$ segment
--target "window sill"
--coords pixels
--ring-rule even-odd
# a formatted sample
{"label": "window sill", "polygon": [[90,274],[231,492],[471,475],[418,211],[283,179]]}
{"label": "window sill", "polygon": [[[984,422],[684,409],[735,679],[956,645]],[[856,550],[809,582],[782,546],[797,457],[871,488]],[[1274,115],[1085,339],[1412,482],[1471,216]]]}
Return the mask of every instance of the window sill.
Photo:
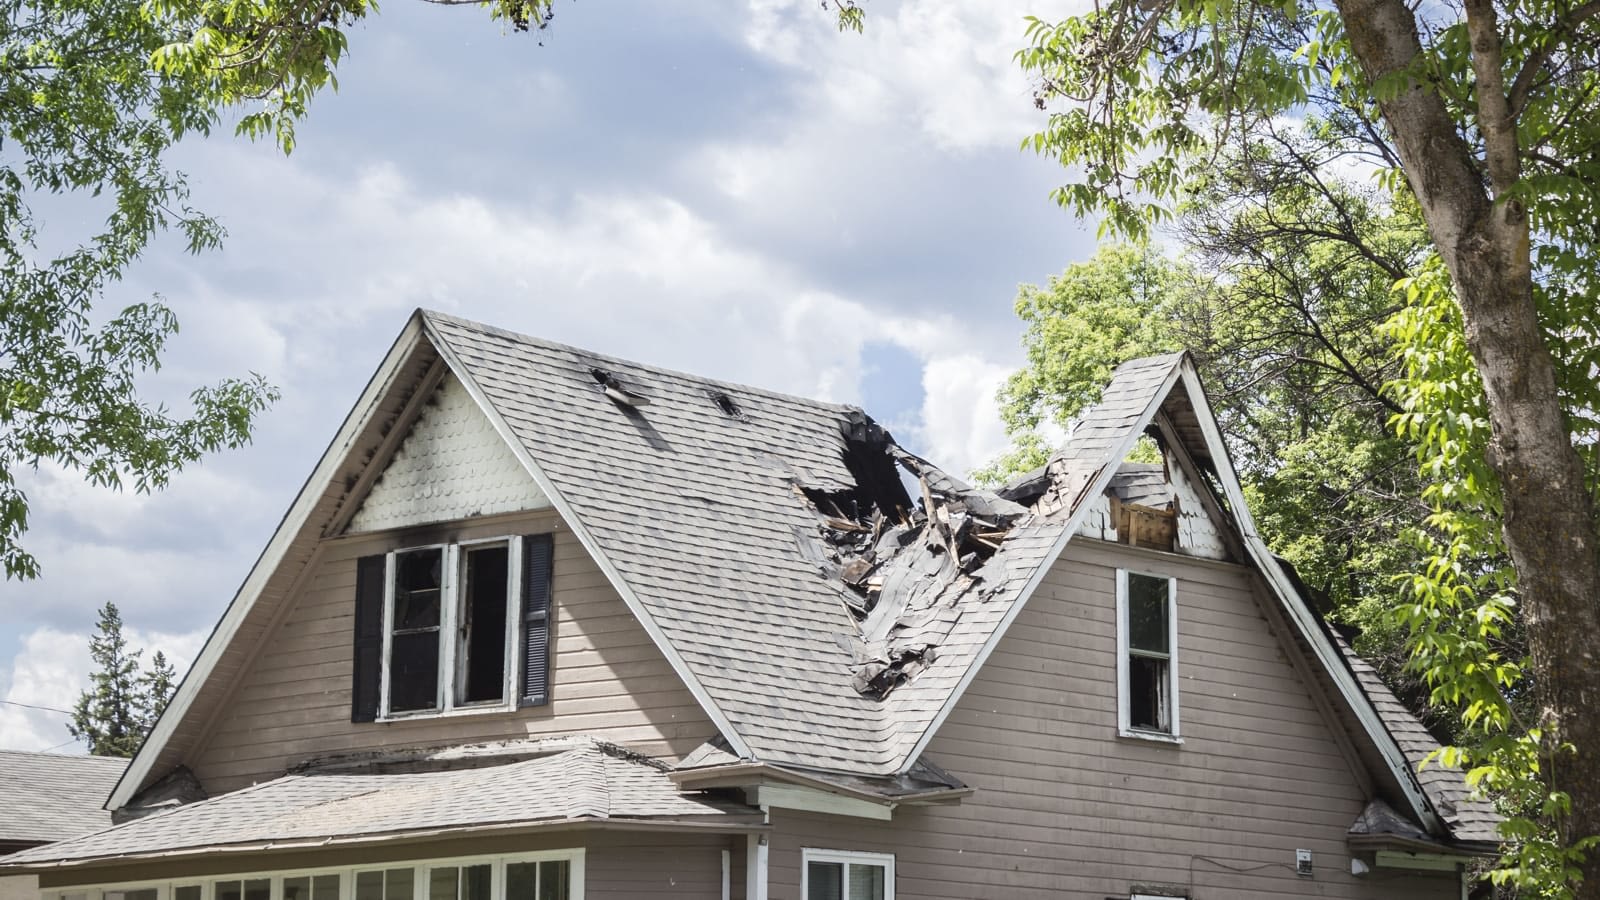
{"label": "window sill", "polygon": [[1165,733],[1139,730],[1135,729],[1119,729],[1118,738],[1130,739],[1181,746],[1185,743],[1180,736]]}
{"label": "window sill", "polygon": [[415,720],[422,720],[511,713],[517,712],[518,708],[516,704],[501,704],[490,706],[475,706],[459,707],[442,711],[426,710],[397,713],[378,717],[374,721],[379,724],[384,724]]}

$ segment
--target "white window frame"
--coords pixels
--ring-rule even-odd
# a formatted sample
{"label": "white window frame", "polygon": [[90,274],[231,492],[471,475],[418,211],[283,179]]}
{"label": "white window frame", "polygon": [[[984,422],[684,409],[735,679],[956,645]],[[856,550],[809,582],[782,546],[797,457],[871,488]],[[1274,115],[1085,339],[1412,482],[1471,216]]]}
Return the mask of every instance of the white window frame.
{"label": "white window frame", "polygon": [[200,886],[203,900],[215,900],[215,885],[219,883],[265,879],[270,881],[271,900],[283,900],[283,880],[289,878],[334,874],[340,875],[340,900],[354,900],[356,875],[361,872],[409,869],[413,871],[413,900],[428,900],[428,870],[433,868],[489,864],[493,866],[491,877],[491,900],[505,900],[505,866],[513,864],[564,860],[569,862],[569,900],[585,900],[585,848],[580,847],[502,855],[434,858],[338,867],[311,867],[211,875],[203,877],[106,883],[88,883],[57,886],[39,891],[40,900],[62,900],[81,895],[82,900],[103,900],[107,892],[155,888],[158,900],[172,900],[177,887]]}
{"label": "white window frame", "polygon": [[846,864],[844,888],[845,893],[844,900],[856,900],[849,897],[848,864],[879,866],[885,870],[885,900],[895,900],[895,856],[891,854],[811,848],[802,848],[802,856],[800,897],[804,900],[809,897],[809,867],[812,862],[837,863]]}
{"label": "white window frame", "polygon": [[[1119,568],[1116,572],[1117,658],[1118,735],[1124,737],[1178,744],[1184,743],[1180,731],[1178,604],[1177,579],[1169,575]],[[1164,732],[1131,727],[1130,673],[1128,660],[1130,652],[1128,611],[1130,574],[1166,580],[1168,587],[1167,607],[1168,617],[1168,676],[1167,695],[1169,710],[1170,732]]]}
{"label": "white window frame", "polygon": [[[517,662],[520,658],[522,599],[522,565],[523,541],[520,537],[508,535],[448,543],[425,544],[394,549],[386,554],[383,610],[378,721],[516,711],[519,685]],[[440,648],[434,709],[395,711],[391,709],[390,659],[392,650],[396,568],[397,557],[402,554],[436,549],[441,551]],[[465,551],[495,545],[506,545],[508,567],[506,632],[503,643],[505,667],[501,701],[457,702],[458,683],[461,679],[458,661],[461,590],[464,579]]]}

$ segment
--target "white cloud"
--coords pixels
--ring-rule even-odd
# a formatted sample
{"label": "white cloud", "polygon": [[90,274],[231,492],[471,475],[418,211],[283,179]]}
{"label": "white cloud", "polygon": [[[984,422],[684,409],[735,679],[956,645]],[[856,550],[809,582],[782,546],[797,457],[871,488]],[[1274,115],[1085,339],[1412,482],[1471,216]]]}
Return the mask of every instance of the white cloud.
{"label": "white cloud", "polygon": [[87,683],[89,656],[86,636],[43,627],[26,636],[6,678],[5,704],[0,704],[0,743],[7,749],[38,751],[54,748],[73,739],[65,727],[69,717],[61,712],[28,707],[51,707],[55,710],[70,710]]}
{"label": "white cloud", "polygon": [[813,93],[813,107],[807,114],[858,123],[907,120],[939,148],[957,152],[990,146],[1014,147],[1037,125],[1028,78],[1012,59],[1023,43],[1024,16],[1039,10],[1034,0],[993,0],[981,4],[954,0],[906,0],[897,4],[869,4],[865,34],[841,36],[813,0],[751,0],[745,39],[752,49],[801,72]]}
{"label": "white cloud", "polygon": [[953,355],[930,360],[922,373],[925,397],[922,413],[923,436],[934,458],[950,471],[961,476],[989,462],[1009,445],[995,398],[997,391],[1011,371],[1010,367],[970,355]]}

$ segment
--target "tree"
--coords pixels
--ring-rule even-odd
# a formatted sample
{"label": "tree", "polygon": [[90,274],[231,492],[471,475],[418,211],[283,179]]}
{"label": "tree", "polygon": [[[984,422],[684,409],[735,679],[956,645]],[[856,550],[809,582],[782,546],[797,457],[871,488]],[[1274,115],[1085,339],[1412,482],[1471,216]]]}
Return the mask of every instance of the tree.
{"label": "tree", "polygon": [[130,649],[122,631],[123,623],[116,604],[108,602],[100,609],[97,632],[90,640],[91,657],[97,669],[91,675],[91,688],[83,692],[75,705],[68,728],[73,737],[85,740],[91,754],[110,756],[133,757],[175,692],[177,673],[162,651],[155,651],[147,671],[139,665],[144,649]]}
{"label": "tree", "polygon": [[141,734],[148,736],[177,688],[177,672],[162,651],[157,650],[152,657],[149,671],[143,673],[140,679],[139,712]]}
{"label": "tree", "polygon": [[[1302,6],[1289,0],[1111,0],[1091,14],[1052,24],[1033,21],[1020,61],[1039,78],[1041,107],[1070,99],[1027,144],[1081,169],[1081,177],[1056,192],[1057,201],[1082,214],[1102,214],[1107,230],[1137,237],[1166,222],[1224,148],[1252,153],[1272,124],[1288,119],[1341,123],[1364,134],[1373,174],[1425,224],[1434,261],[1407,267],[1403,308],[1388,332],[1404,345],[1395,391],[1401,433],[1416,439],[1429,480],[1430,561],[1408,585],[1413,650],[1438,699],[1456,704],[1482,739],[1470,755],[1473,776],[1514,796],[1553,827],[1546,841],[1514,821],[1512,835],[1524,840],[1497,876],[1561,895],[1600,897],[1600,853],[1582,854],[1600,832],[1600,745],[1600,674],[1591,636],[1600,631],[1600,536],[1596,528],[1595,369],[1600,353],[1593,212],[1600,199],[1600,4],[1549,0],[1416,7],[1401,0],[1337,0],[1328,6]],[[1525,668],[1497,654],[1495,642],[1511,624],[1513,604],[1520,604],[1538,718],[1519,723],[1506,693]],[[1503,547],[1514,569],[1500,570],[1490,562]]]}
{"label": "tree", "polygon": [[139,660],[142,651],[129,649],[122,631],[122,619],[116,606],[108,601],[100,610],[97,631],[90,641],[91,656],[97,670],[91,675],[91,687],[81,695],[75,706],[68,728],[73,737],[86,741],[90,754],[131,758],[137,751],[145,734],[144,707]]}

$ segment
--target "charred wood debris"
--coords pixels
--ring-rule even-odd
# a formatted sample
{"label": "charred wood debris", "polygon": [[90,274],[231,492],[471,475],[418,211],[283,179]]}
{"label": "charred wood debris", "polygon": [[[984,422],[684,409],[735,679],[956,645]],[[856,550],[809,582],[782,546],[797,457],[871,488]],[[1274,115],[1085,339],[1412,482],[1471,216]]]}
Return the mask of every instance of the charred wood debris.
{"label": "charred wood debris", "polygon": [[[993,491],[970,487],[925,460],[899,447],[889,433],[864,413],[853,409],[843,428],[842,460],[854,480],[852,488],[827,490],[796,482],[794,487],[819,517],[815,533],[795,533],[802,553],[817,565],[822,575],[841,584],[840,596],[860,627],[860,635],[842,638],[854,653],[853,685],[864,696],[883,698],[938,658],[938,642],[949,630],[930,626],[974,590],[984,600],[1000,588],[1004,576],[986,579],[985,569],[1014,528],[1034,510]],[[1038,495],[1029,491],[1020,498],[1030,500]],[[921,496],[912,498],[908,485]]]}

